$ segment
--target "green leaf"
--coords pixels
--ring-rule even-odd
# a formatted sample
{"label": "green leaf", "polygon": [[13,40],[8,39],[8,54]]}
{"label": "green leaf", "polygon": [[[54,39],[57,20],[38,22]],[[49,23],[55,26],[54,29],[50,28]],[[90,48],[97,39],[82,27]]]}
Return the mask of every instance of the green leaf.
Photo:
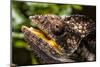
{"label": "green leaf", "polygon": [[73,8],[77,10],[82,10],[82,7],[79,5],[72,5]]}

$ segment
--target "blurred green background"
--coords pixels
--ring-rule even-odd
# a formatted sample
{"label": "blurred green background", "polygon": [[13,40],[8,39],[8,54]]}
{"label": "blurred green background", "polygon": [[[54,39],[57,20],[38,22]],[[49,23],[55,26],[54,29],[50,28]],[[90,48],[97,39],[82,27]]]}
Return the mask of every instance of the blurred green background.
{"label": "blurred green background", "polygon": [[21,31],[21,26],[23,25],[32,26],[30,19],[29,21],[29,16],[34,15],[41,14],[45,15],[43,14],[55,14],[61,16],[63,16],[75,14],[81,14],[86,15],[93,19],[95,22],[96,16],[96,6],[88,6],[69,4],[59,4],[43,3],[29,2],[13,1],[12,0],[11,6],[12,18],[11,18],[12,34],[12,63],[18,65],[26,65],[39,64],[39,62],[38,57],[34,54],[32,54],[32,52],[30,48],[29,48],[27,43],[25,42],[24,37]]}

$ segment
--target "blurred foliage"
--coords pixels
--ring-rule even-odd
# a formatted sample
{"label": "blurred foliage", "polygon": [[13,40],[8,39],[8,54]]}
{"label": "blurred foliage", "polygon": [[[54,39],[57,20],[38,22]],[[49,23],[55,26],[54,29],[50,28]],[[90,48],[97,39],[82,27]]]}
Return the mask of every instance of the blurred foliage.
{"label": "blurred foliage", "polygon": [[[12,23],[11,21],[12,27],[12,63],[19,65],[26,65],[35,64],[39,64],[37,57],[34,55],[33,55],[31,50],[27,44],[24,40],[24,37],[21,31],[21,26],[24,25],[28,26],[32,26],[31,21],[27,18],[30,18],[28,17],[32,15],[43,14],[55,14],[61,16],[69,15],[73,14],[74,11],[80,12],[83,11],[83,6],[79,5],[75,5],[67,4],[69,5],[65,4],[59,4],[43,3],[27,2],[16,1],[12,1],[11,7],[12,11]],[[32,59],[29,59],[30,58]]]}

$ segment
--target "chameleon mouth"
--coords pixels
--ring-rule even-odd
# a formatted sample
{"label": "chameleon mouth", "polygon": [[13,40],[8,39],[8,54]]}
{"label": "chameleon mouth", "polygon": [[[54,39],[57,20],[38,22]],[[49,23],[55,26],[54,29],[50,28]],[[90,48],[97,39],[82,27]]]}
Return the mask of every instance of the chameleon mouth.
{"label": "chameleon mouth", "polygon": [[22,30],[25,29],[26,29],[36,36],[36,37],[41,39],[48,44],[46,45],[54,49],[57,53],[61,55],[62,53],[62,48],[57,44],[55,40],[48,35],[43,31],[41,29],[37,28],[30,27],[30,28],[26,26],[22,26]]}

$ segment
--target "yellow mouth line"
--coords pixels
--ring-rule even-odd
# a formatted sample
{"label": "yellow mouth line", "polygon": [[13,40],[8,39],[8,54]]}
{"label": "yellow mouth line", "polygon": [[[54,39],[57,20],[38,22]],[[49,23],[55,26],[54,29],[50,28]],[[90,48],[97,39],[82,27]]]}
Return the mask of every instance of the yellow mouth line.
{"label": "yellow mouth line", "polygon": [[49,46],[55,49],[58,54],[62,54],[61,49],[61,47],[56,43],[54,39],[49,36],[48,36],[42,31],[38,29],[32,28],[33,27],[27,28],[29,27],[23,26],[25,27],[38,37],[40,38],[47,43],[48,43]]}

